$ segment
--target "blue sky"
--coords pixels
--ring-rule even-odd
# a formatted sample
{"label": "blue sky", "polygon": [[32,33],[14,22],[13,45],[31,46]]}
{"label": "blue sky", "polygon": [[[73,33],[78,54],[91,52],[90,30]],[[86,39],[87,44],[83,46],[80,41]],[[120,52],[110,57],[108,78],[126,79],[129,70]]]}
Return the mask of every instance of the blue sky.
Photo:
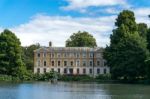
{"label": "blue sky", "polygon": [[35,43],[39,43],[42,45],[48,45],[48,42],[51,41],[53,42],[55,46],[64,46],[66,40],[71,34],[80,30],[83,31],[87,31],[91,33],[96,38],[98,45],[104,47],[108,44],[109,44],[109,35],[113,32],[111,32],[114,27],[114,23],[118,13],[124,9],[128,9],[134,11],[135,13],[136,20],[139,24],[139,22],[144,22],[148,24],[149,27],[150,23],[149,21],[150,21],[147,16],[150,12],[150,1],[148,0],[0,0],[0,11],[1,15],[0,22],[0,31],[1,31],[6,28],[10,29],[11,30],[17,35],[21,42],[23,46],[29,45]]}

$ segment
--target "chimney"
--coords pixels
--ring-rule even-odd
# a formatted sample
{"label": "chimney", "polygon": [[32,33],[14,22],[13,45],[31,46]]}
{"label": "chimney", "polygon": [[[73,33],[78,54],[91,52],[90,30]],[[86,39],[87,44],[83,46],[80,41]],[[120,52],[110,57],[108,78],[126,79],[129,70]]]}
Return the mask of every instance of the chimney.
{"label": "chimney", "polygon": [[49,47],[52,47],[52,42],[50,40],[49,45]]}

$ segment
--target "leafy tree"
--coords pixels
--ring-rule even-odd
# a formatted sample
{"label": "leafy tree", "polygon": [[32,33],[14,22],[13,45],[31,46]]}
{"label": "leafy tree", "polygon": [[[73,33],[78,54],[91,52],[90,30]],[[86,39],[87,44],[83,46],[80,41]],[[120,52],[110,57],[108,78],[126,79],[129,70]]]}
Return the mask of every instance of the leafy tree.
{"label": "leafy tree", "polygon": [[20,44],[21,46],[21,44],[19,40],[15,35],[15,34],[10,31],[6,29],[0,34],[0,74],[5,74],[15,76],[22,75],[17,73],[21,70],[19,69],[24,67],[24,63],[22,61],[21,54],[22,52]]}
{"label": "leafy tree", "polygon": [[148,30],[147,24],[143,23],[139,23],[138,25],[138,29],[139,35],[146,39],[147,38],[147,34]]}
{"label": "leafy tree", "polygon": [[149,27],[147,34],[147,47],[150,52],[150,29]]}
{"label": "leafy tree", "polygon": [[22,55],[23,59],[23,63],[24,62],[27,69],[29,70],[33,70],[34,61],[33,63],[34,56],[34,52],[32,52],[36,49],[40,48],[40,44],[36,43],[38,44],[33,44],[29,46],[25,47],[22,47],[23,51]]}
{"label": "leafy tree", "polygon": [[150,58],[148,58],[145,62],[147,67],[146,67],[147,79],[150,80]]}
{"label": "leafy tree", "polygon": [[76,33],[72,33],[74,34],[70,36],[70,37],[66,42],[66,47],[93,47],[97,46],[95,38],[90,34],[89,33],[84,31],[85,32],[80,32],[80,31]]}
{"label": "leafy tree", "polygon": [[111,69],[112,77],[115,79],[122,79],[120,78],[131,80],[135,79],[139,77],[144,77],[145,75],[145,64],[144,62],[147,57],[148,53],[146,46],[146,40],[142,37],[140,37],[138,27],[135,21],[134,13],[133,12],[128,10],[124,10],[119,14],[115,24],[117,28],[113,30],[113,34],[110,37],[111,41],[110,42],[110,46],[107,46],[104,53],[104,57],[107,61],[107,63],[110,67]]}

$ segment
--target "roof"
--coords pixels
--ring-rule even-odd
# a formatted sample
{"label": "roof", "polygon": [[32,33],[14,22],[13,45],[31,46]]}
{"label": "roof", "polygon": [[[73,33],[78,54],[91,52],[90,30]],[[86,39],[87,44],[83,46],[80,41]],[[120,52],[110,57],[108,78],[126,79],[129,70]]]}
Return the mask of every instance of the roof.
{"label": "roof", "polygon": [[88,51],[93,52],[94,51],[98,51],[102,52],[103,50],[103,48],[97,47],[92,48],[90,47],[42,47],[33,51],[36,52],[74,52],[81,51],[85,52]]}

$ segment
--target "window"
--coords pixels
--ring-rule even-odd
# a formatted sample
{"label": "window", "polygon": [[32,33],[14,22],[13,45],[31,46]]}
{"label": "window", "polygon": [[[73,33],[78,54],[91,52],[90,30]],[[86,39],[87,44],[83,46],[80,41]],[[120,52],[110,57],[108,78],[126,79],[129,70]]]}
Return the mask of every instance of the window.
{"label": "window", "polygon": [[92,58],[93,58],[93,53],[89,53],[89,57]]}
{"label": "window", "polygon": [[65,52],[64,55],[65,59],[67,56],[67,54]]}
{"label": "window", "polygon": [[76,57],[76,53],[74,53],[74,57]]}
{"label": "window", "polygon": [[97,72],[97,74],[100,74],[100,69],[98,67]]}
{"label": "window", "polygon": [[44,66],[46,66],[46,61],[44,61]]}
{"label": "window", "polygon": [[76,62],[76,66],[80,66],[80,61],[78,59]]}
{"label": "window", "polygon": [[40,66],[40,59],[38,62],[38,66]]}
{"label": "window", "polygon": [[73,61],[71,61],[71,66],[73,66]]}
{"label": "window", "polygon": [[53,54],[52,52],[51,57],[54,58],[54,53]]}
{"label": "window", "polygon": [[77,68],[77,74],[79,74],[79,68]]}
{"label": "window", "polygon": [[68,73],[67,72],[67,69],[65,67],[64,69],[64,74]]}
{"label": "window", "polygon": [[97,66],[100,66],[100,61],[97,61]]}
{"label": "window", "polygon": [[58,61],[58,66],[60,66],[60,61]]}
{"label": "window", "polygon": [[58,73],[60,73],[60,68],[58,68]]}
{"label": "window", "polygon": [[70,57],[70,53],[67,53],[67,57],[69,58]]}
{"label": "window", "polygon": [[93,66],[93,62],[91,60],[90,62],[90,66]]}
{"label": "window", "polygon": [[99,53],[97,53],[96,56],[97,58],[101,58],[101,54]]}
{"label": "window", "polygon": [[52,66],[54,66],[54,61],[52,61]]}
{"label": "window", "polygon": [[40,73],[40,68],[37,68],[37,73]]}
{"label": "window", "polygon": [[80,56],[79,52],[78,54],[77,52],[77,58],[81,57]]}
{"label": "window", "polygon": [[67,61],[64,61],[64,66],[67,66]]}
{"label": "window", "polygon": [[70,57],[74,57],[74,53],[70,53]]}
{"label": "window", "polygon": [[83,58],[86,58],[86,53],[83,53]]}
{"label": "window", "polygon": [[58,52],[57,57],[60,58],[61,56],[60,52],[59,54]]}
{"label": "window", "polygon": [[46,52],[44,52],[43,57],[46,57]]}
{"label": "window", "polygon": [[83,72],[83,74],[86,74],[86,69],[84,67]]}
{"label": "window", "polygon": [[106,69],[104,69],[104,74],[106,74]]}
{"label": "window", "polygon": [[92,74],[92,69],[89,69],[89,73]]}
{"label": "window", "polygon": [[86,61],[83,61],[83,66],[86,66]]}
{"label": "window", "polygon": [[54,71],[54,68],[52,68],[51,71]]}
{"label": "window", "polygon": [[69,68],[69,73],[72,74],[73,74],[73,69],[71,68]]}
{"label": "window", "polygon": [[37,56],[40,57],[40,53],[38,53]]}
{"label": "window", "polygon": [[44,68],[44,73],[46,73],[46,68]]}

